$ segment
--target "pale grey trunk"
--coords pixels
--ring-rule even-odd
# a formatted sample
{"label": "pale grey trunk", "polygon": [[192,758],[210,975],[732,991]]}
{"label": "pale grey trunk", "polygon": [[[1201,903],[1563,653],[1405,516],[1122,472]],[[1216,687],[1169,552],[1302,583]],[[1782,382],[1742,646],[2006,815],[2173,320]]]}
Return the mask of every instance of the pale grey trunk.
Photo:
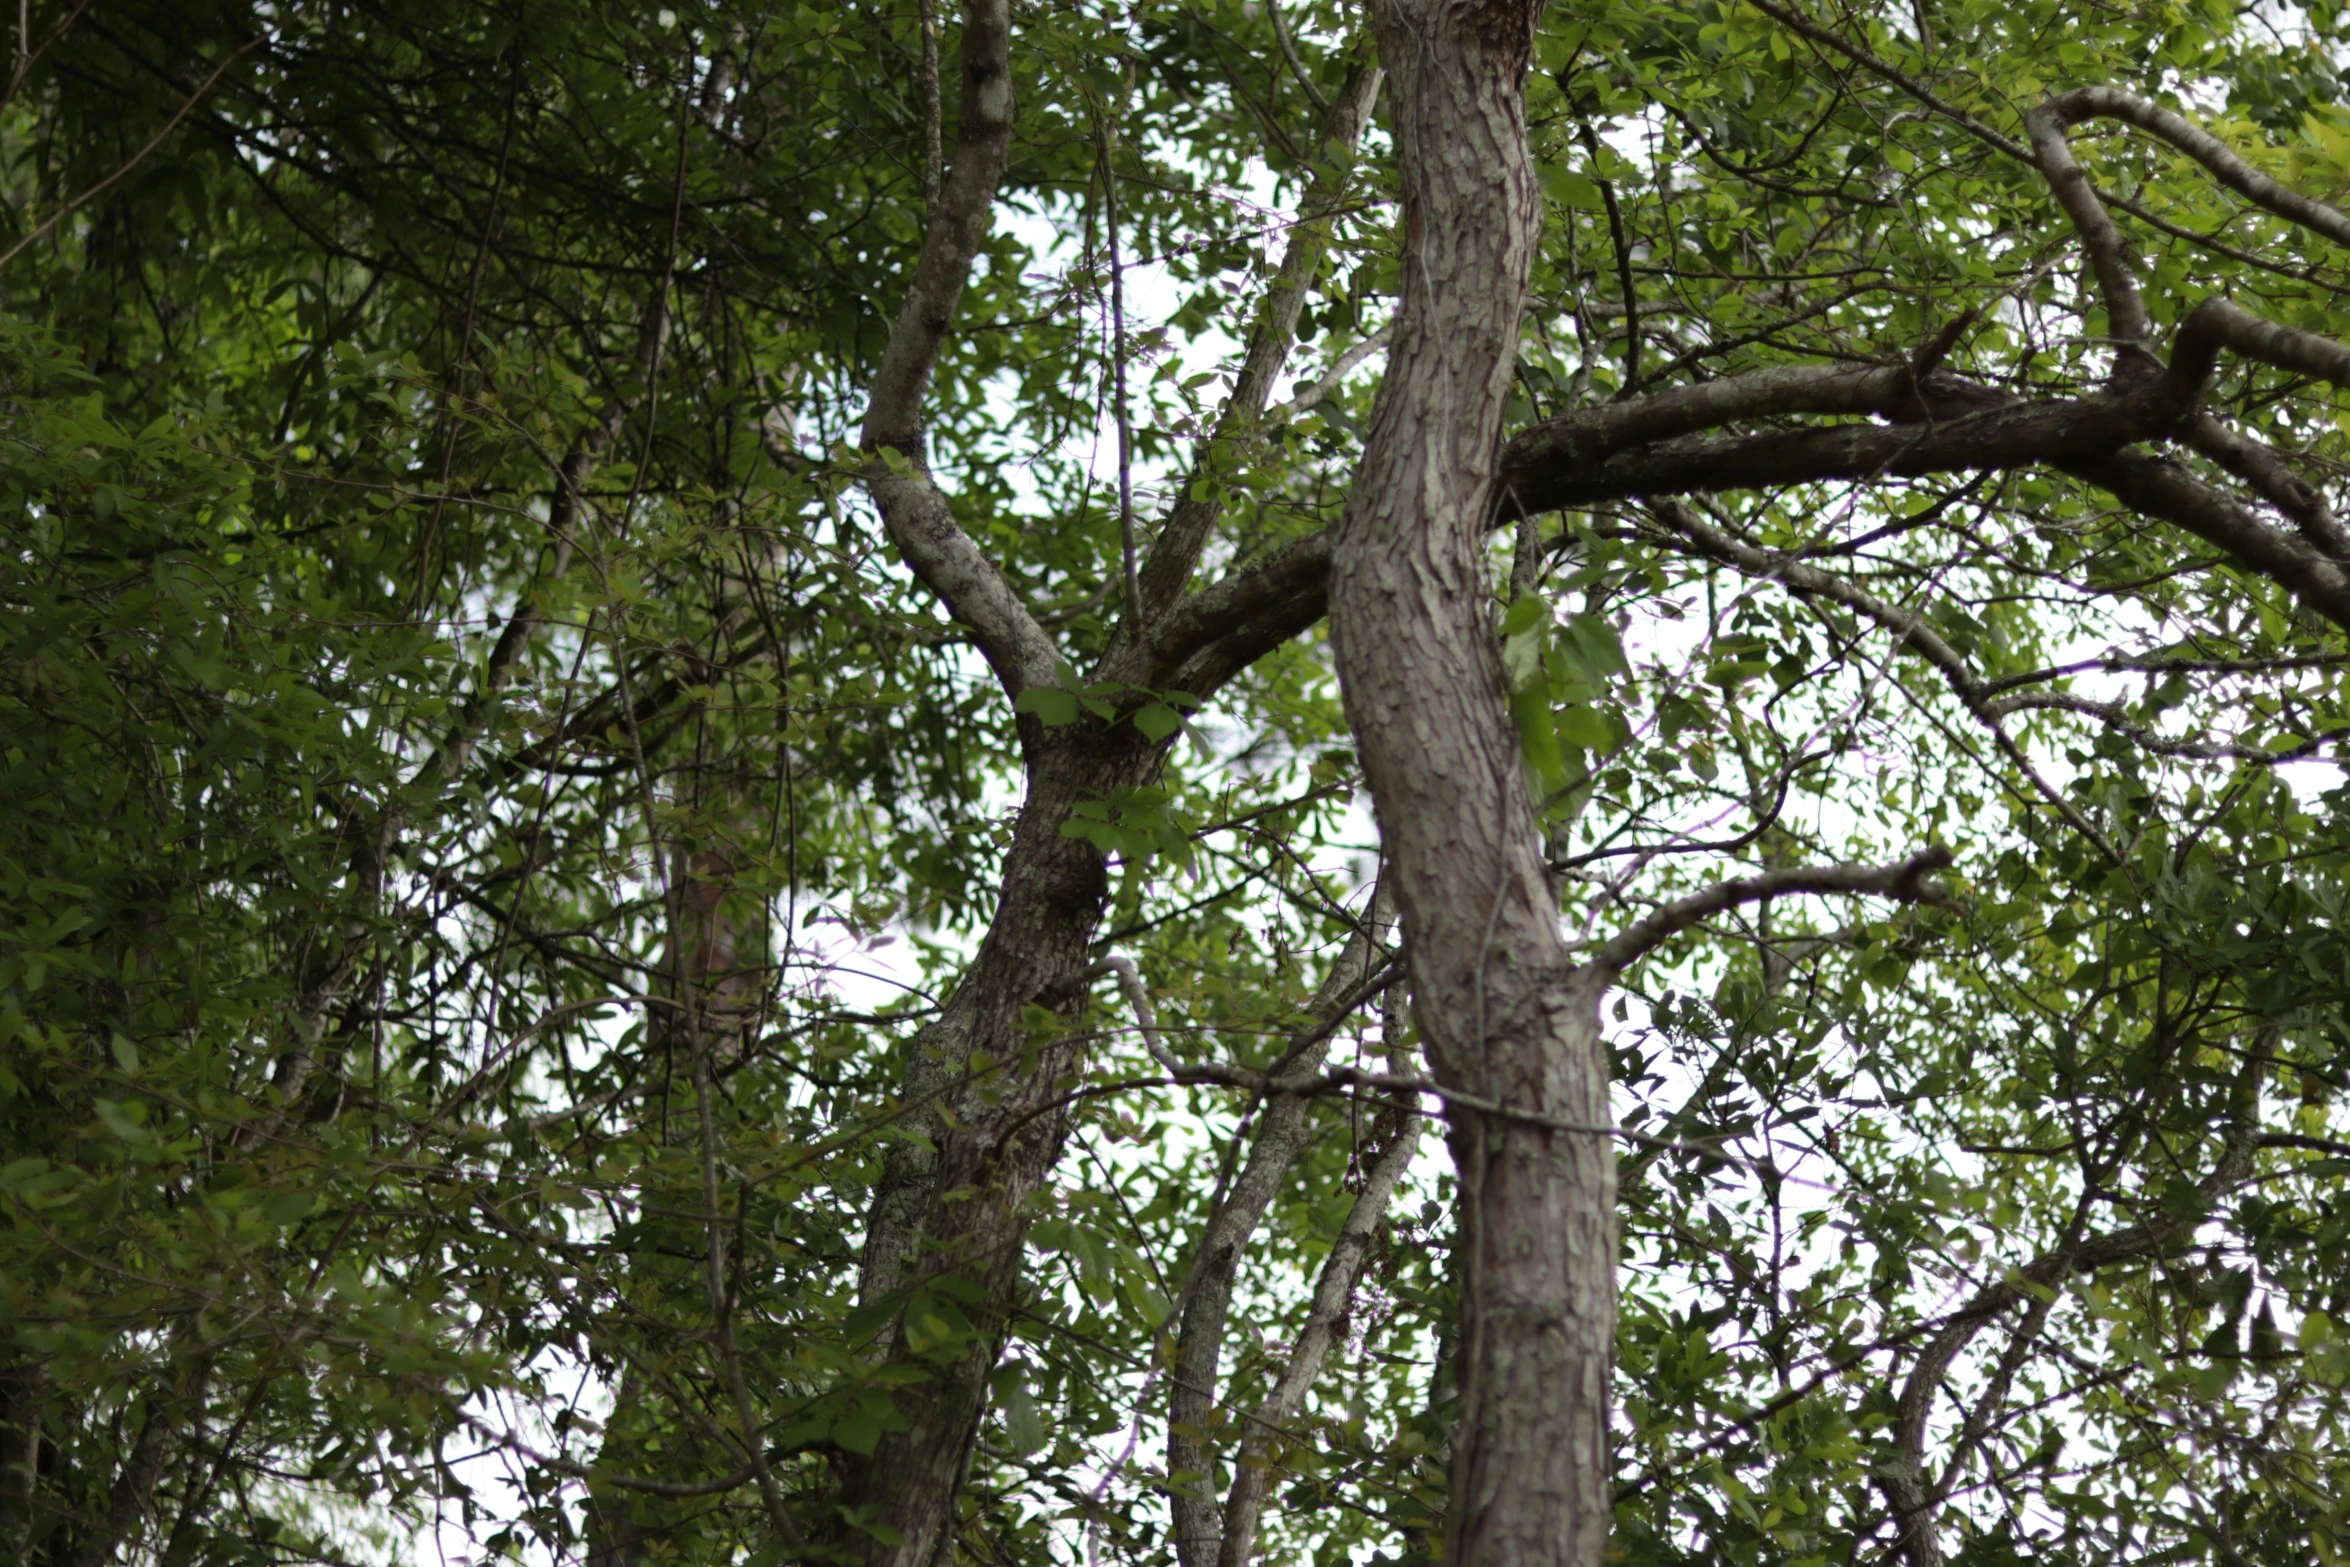
{"label": "pale grey trunk", "polygon": [[[1421,1030],[1440,1083],[1510,1110],[1596,1130],[1610,1114],[1596,1007],[1605,976],[1577,970],[1561,934],[1518,749],[1506,720],[1484,551],[1500,427],[1540,211],[1524,137],[1521,89],[1537,5],[1524,0],[1385,0],[1375,9],[1403,180],[1404,287],[1385,380],[1330,571],[1330,609],[1338,666],[1398,896]],[[1451,1141],[1459,1176],[1461,1414],[1453,1445],[1446,1560],[1458,1567],[1597,1567],[1608,1539],[1607,1416],[1614,1315],[1614,1162],[1609,1138],[1454,1106]]]}
{"label": "pale grey trunk", "polygon": [[[1376,1240],[1396,1188],[1418,1149],[1421,1120],[1415,1109],[1405,1109],[1390,1141],[1373,1153],[1361,1187],[1320,1274],[1307,1319],[1268,1395],[1250,1417],[1223,1515],[1216,1567],[1246,1567],[1255,1552],[1267,1491],[1274,1476],[1274,1447],[1296,1415],[1334,1347],[1374,1252]],[[1390,1071],[1409,1075],[1413,1064],[1395,1029],[1389,1033]],[[1400,1007],[1389,1007],[1391,1021]]]}
{"label": "pale grey trunk", "polygon": [[[1239,1177],[1204,1228],[1191,1269],[1170,1376],[1168,1459],[1170,1476],[1192,1475],[1195,1479],[1170,1479],[1170,1503],[1175,1543],[1180,1567],[1214,1567],[1224,1531],[1224,1515],[1214,1496],[1213,1445],[1207,1434],[1220,1402],[1217,1387],[1226,1322],[1243,1255],[1273,1197],[1307,1141],[1309,1103],[1304,1095],[1276,1094],[1264,1105]],[[1382,959],[1381,947],[1393,921],[1384,885],[1375,893],[1361,928],[1349,938],[1309,1006],[1309,1015],[1320,1020],[1369,978]],[[1303,1076],[1319,1070],[1328,1048],[1327,1036],[1291,1065],[1290,1076]]]}

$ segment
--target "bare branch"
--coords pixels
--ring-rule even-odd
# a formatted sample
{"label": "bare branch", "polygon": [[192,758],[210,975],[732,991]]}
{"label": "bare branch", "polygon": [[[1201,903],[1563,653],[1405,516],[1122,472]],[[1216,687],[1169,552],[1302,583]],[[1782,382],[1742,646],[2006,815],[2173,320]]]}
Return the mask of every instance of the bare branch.
{"label": "bare branch", "polygon": [[1588,961],[1588,967],[1609,975],[1617,974],[1678,933],[1731,908],[1788,895],[1826,893],[1885,896],[1904,901],[1946,903],[1947,894],[1926,881],[1926,876],[1953,863],[1950,850],[1937,844],[1900,862],[1879,866],[1844,865],[1773,870],[1754,876],[1724,882],[1660,908],[1596,950]]}
{"label": "bare branch", "polygon": [[2291,535],[2269,526],[2242,504],[2202,483],[2176,462],[2144,451],[2126,450],[2102,460],[2087,459],[2059,462],[2053,465],[2101,487],[2149,518],[2172,523],[2220,548],[2241,564],[2285,587],[2308,608],[2340,626],[2350,629],[2350,571]]}
{"label": "bare branch", "polygon": [[1082,981],[1106,972],[1116,975],[1121,991],[1135,1014],[1139,1030],[1149,1053],[1158,1064],[1170,1072],[1181,1073],[1184,1066],[1166,1047],[1153,1004],[1135,963],[1129,958],[1114,955],[1100,960],[1078,977]]}
{"label": "bare branch", "polygon": [[1237,673],[1319,621],[1325,614],[1330,532],[1325,529],[1279,549],[1180,601],[1152,630],[1142,653],[1150,673],[1140,683],[1209,697]]}
{"label": "bare branch", "polygon": [[1315,406],[1333,391],[1361,364],[1373,354],[1386,346],[1391,335],[1392,326],[1383,326],[1360,342],[1345,349],[1316,380],[1283,402],[1266,408],[1264,418],[1267,423],[1293,418]]}
{"label": "bare branch", "polygon": [[[1300,314],[1327,245],[1330,225],[1343,196],[1348,172],[1343,158],[1335,166],[1318,166],[1296,222],[1290,229],[1281,263],[1257,310],[1240,372],[1211,435],[1198,444],[1174,505],[1141,570],[1140,586],[1146,618],[1161,617],[1183,593],[1222,512],[1222,504],[1197,484],[1217,453],[1247,440],[1261,425],[1274,385],[1292,350]],[[1350,156],[1371,116],[1384,75],[1377,67],[1362,67],[1353,75],[1324,119],[1320,144]],[[1140,642],[1150,635],[1139,622],[1130,633]]]}
{"label": "bare branch", "polygon": [[2037,710],[2070,712],[2093,718],[2146,752],[2204,760],[2240,760],[2266,765],[2298,759],[2312,753],[2323,741],[2314,739],[2285,752],[2273,752],[2233,743],[2214,743],[2168,739],[2133,722],[2118,704],[2101,702],[2068,693],[2032,693],[2003,698],[1985,705],[1982,711],[1987,717],[1998,718],[2014,712]]}
{"label": "bare branch", "polygon": [[2070,1239],[1979,1290],[1922,1351],[1899,1395],[1891,1454],[1875,1471],[1901,1532],[1895,1546],[1913,1567],[1939,1567],[1944,1558],[1932,1525],[1942,1492],[1927,1485],[1923,1465],[1928,1419],[1934,1397],[1943,1387],[1953,1362],[1984,1326],[2022,1301],[2042,1298],[2068,1275],[2141,1258],[2190,1236],[2210,1208],[2249,1173],[2257,1146],[2258,1059],[2249,1060],[2238,1076],[2230,1119],[2214,1169],[2196,1186],[2197,1201],[2190,1210],[2130,1225],[2086,1240]]}
{"label": "bare branch", "polygon": [[1704,522],[1688,505],[1668,500],[1654,508],[1658,517],[1693,543],[1705,557],[1730,565],[1751,577],[1778,581],[1799,598],[1824,598],[1854,610],[1895,634],[1898,646],[1912,650],[1944,675],[1960,698],[1974,707],[1979,683],[1964,657],[1917,614],[1890,604],[1841,577],[1795,560],[1762,550]]}
{"label": "bare branch", "polygon": [[1929,87],[1830,30],[1809,21],[1798,13],[1767,0],[1752,0],[1758,8],[1798,34],[1836,52],[1897,87],[1938,114],[1998,150],[2027,164],[2034,161],[2030,150],[1935,94]]}
{"label": "bare branch", "polygon": [[2201,415],[2188,428],[2186,439],[2192,448],[2248,484],[2296,525],[2311,546],[2336,562],[2350,564],[2350,533],[2336,517],[2322,493],[2294,470],[2273,448],[2230,428],[2210,415]]}
{"label": "bare branch", "polygon": [[2037,164],[2078,234],[2107,307],[2112,336],[2126,349],[2143,347],[2152,335],[2152,325],[2128,266],[2121,237],[2085,173],[2073,155],[2065,131],[2070,121],[2058,106],[2046,102],[2027,112],[2024,118]]}
{"label": "bare branch", "polygon": [[1255,1412],[1234,1469],[1233,1483],[1224,1510],[1223,1530],[1216,1560],[1219,1567],[1246,1567],[1254,1552],[1255,1536],[1266,1492],[1274,1476],[1269,1448],[1300,1407],[1331,1349],[1371,1254],[1371,1247],[1397,1184],[1417,1150],[1421,1117],[1407,1106],[1392,1138],[1378,1153],[1323,1265],[1308,1316],[1271,1391]]}
{"label": "bare branch", "polygon": [[2225,144],[2182,117],[2151,102],[2108,86],[2084,86],[2064,93],[2043,106],[2067,126],[2100,117],[2119,120],[2157,136],[2202,165],[2223,184],[2265,210],[2350,248],[2350,215],[2293,190],[2258,172]]}
{"label": "bare branch", "polygon": [[1640,378],[1641,327],[1638,296],[1629,239],[1613,181],[1598,176],[1600,146],[1595,132],[1587,120],[1578,125],[1579,136],[1592,161],[1592,181],[1601,195],[1611,243],[1616,260],[1625,326],[1623,382],[1617,400],[1629,399],[1637,390]]}
{"label": "bare branch", "polygon": [[961,528],[928,468],[922,407],[939,352],[952,326],[972,261],[986,239],[996,190],[1007,160],[1013,114],[1009,51],[1009,0],[966,0],[963,43],[964,95],[955,154],[932,212],[924,243],[872,387],[860,444],[872,457],[863,474],[889,534],[918,578],[968,627],[1009,695],[1054,680],[1056,649],[1001,572]]}
{"label": "bare branch", "polygon": [[1986,725],[1995,742],[2041,797],[2110,861],[2119,862],[2118,852],[2071,800],[2049,782],[1986,705],[1980,681],[1957,650],[1915,614],[1885,602],[1844,579],[1760,549],[1703,523],[1687,505],[1669,500],[1653,507],[1657,516],[1689,540],[1705,555],[1758,579],[1778,581],[1797,597],[1826,599],[1852,609],[1898,635],[1899,644],[1919,654],[1941,674],[1967,709]]}
{"label": "bare branch", "polygon": [[[2014,401],[2006,395],[1947,375],[1920,378],[1909,364],[1782,366],[1670,388],[1632,400],[1573,410],[1527,429],[1506,442],[1500,462],[1500,488],[1509,495],[1531,474],[1621,453],[1639,446],[1753,419],[1806,414],[1878,414],[1908,422],[1937,417],[1946,419]],[[1527,501],[1530,510],[1551,509]]]}
{"label": "bare branch", "polygon": [[2182,321],[2175,341],[2172,373],[2183,385],[2207,379],[2222,347],[2263,362],[2350,389],[2350,349],[2325,337],[2274,323],[2216,296],[2200,301]]}
{"label": "bare branch", "polygon": [[[1202,1433],[1215,1404],[1225,1327],[1244,1252],[1276,1193],[1308,1139],[1307,1100],[1296,1092],[1268,1094],[1245,1163],[1229,1194],[1209,1213],[1174,1307],[1179,1330],[1170,1384],[1168,1454],[1169,1473],[1211,1474],[1213,1466]],[[1365,982],[1381,972],[1380,945],[1393,925],[1392,905],[1383,886],[1375,891],[1362,926],[1351,934],[1308,1008],[1323,1020],[1352,1014]],[[1177,1482],[1169,1486],[1176,1550],[1180,1567],[1209,1567],[1217,1559],[1226,1524],[1208,1482]],[[1331,1029],[1319,1027],[1285,1073],[1290,1078],[1320,1070]]]}
{"label": "bare branch", "polygon": [[[2198,306],[2180,327],[2170,367],[2122,388],[2084,399],[2031,401],[1919,364],[1776,367],[1568,413],[1522,432],[1504,444],[1496,486],[1498,524],[1537,512],[1712,491],[2050,466],[2101,487],[2148,516],[2183,528],[2282,586],[2317,614],[2350,629],[2350,532],[2336,522],[2321,495],[2273,453],[2194,412],[2221,349],[2350,386],[2350,349],[2212,299]],[[1322,615],[1330,538],[1320,534],[1296,542],[1184,600],[1154,626],[1144,655],[1163,682],[1203,695]],[[2174,462],[2130,446],[2176,435],[2248,482],[2297,525],[2309,543],[2277,529]],[[1724,434],[1705,433],[1742,421],[1804,414],[1874,415],[1891,422]]]}
{"label": "bare branch", "polygon": [[1277,44],[1295,80],[1317,112],[1326,115],[1330,112],[1330,104],[1306,71],[1296,50],[1277,0],[1267,0],[1266,9]]}

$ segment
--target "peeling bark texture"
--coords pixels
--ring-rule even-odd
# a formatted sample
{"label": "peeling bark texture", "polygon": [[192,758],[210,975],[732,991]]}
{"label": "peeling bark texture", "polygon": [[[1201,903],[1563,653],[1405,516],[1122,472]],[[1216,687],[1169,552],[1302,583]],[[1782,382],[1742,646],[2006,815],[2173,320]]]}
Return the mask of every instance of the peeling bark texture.
{"label": "peeling bark texture", "polygon": [[[1504,404],[1540,213],[1523,131],[1522,86],[1537,3],[1386,0],[1375,12],[1390,91],[1404,210],[1404,283],[1389,360],[1348,512],[1330,553],[1329,600],[1338,667],[1400,905],[1419,1025],[1440,1084],[1507,1109],[1586,1127],[1607,1124],[1610,1106],[1596,1008],[1603,977],[1577,970],[1560,931],[1516,742],[1507,725],[1483,559]],[[1597,1567],[1609,1528],[1607,1412],[1614,1314],[1615,1186],[1611,1141],[1455,1107],[1450,1137],[1460,1182],[1462,1404],[1453,1449],[1446,1560],[1458,1567]]]}

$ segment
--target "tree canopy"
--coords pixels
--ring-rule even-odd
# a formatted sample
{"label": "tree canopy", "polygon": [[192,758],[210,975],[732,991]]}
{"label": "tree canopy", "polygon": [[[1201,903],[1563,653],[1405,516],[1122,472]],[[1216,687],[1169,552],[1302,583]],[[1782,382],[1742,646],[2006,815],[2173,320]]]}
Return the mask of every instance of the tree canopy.
{"label": "tree canopy", "polygon": [[2350,14],[2326,5],[1787,0],[997,0],[605,7],[566,0],[36,0],[22,11],[0,123],[0,1557],[53,1567],[429,1561],[934,1564],[2192,1562],[2330,1567],[2350,1556],[2350,789],[2350,524]]}

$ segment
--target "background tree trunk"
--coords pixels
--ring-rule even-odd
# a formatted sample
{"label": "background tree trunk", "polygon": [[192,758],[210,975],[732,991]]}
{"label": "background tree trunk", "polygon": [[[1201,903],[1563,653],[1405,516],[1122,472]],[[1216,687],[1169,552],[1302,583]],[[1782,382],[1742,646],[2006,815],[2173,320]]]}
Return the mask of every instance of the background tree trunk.
{"label": "background tree trunk", "polygon": [[[1386,378],[1331,568],[1331,613],[1338,665],[1400,904],[1421,1028],[1441,1084],[1514,1111],[1598,1129],[1608,1118],[1607,1077],[1596,1024],[1601,975],[1579,973],[1561,935],[1518,748],[1507,724],[1483,553],[1499,436],[1540,209],[1526,148],[1521,92],[1537,5],[1523,0],[1388,0],[1376,12],[1403,183],[1404,289]],[[1460,1178],[1461,1406],[1452,1459],[1447,1560],[1457,1564],[1597,1564],[1607,1542],[1607,1413],[1614,1312],[1614,1168],[1607,1136],[1561,1131],[1454,1106],[1451,1143]]]}

